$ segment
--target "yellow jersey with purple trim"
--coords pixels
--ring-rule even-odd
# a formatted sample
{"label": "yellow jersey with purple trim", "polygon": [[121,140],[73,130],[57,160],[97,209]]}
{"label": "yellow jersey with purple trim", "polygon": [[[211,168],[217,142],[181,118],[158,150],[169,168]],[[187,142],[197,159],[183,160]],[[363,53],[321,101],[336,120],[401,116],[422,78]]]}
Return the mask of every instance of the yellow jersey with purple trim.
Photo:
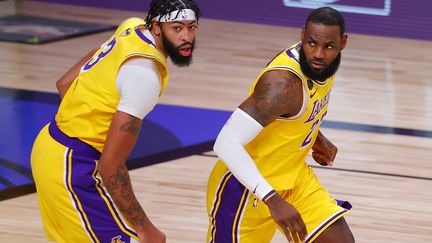
{"label": "yellow jersey with purple trim", "polygon": [[[302,43],[298,43],[283,51],[274,58],[256,79],[251,88],[249,94],[252,94],[258,81],[263,74],[272,70],[287,70],[297,75],[303,84],[304,105],[301,112],[297,116],[290,118],[280,117],[264,128],[250,143],[245,146],[261,173],[284,200],[297,209],[305,224],[308,234],[304,242],[309,243],[313,241],[332,224],[346,214],[351,206],[348,202],[334,200],[321,184],[311,168],[307,164],[305,160],[317,136],[320,125],[327,111],[330,93],[334,80],[333,76],[322,82],[310,80],[301,70],[299,62],[299,51]],[[266,204],[258,200],[256,196],[239,182],[220,159],[214,167],[209,178],[207,186],[207,211],[209,219],[207,238],[207,243],[232,242],[252,243],[257,242],[270,242],[279,226],[274,221]]]}
{"label": "yellow jersey with purple trim", "polygon": [[298,43],[278,54],[268,65],[257,78],[250,89],[249,94],[252,94],[259,79],[263,74],[271,70],[286,70],[293,73],[301,79],[305,91],[303,95],[308,95],[304,101],[307,102],[305,111],[297,117],[289,118],[280,117],[264,128],[246,147],[246,149],[256,163],[260,171],[263,175],[276,190],[288,189],[294,187],[300,179],[298,175],[307,171],[307,165],[305,160],[317,136],[320,125],[323,119],[326,114],[331,90],[334,80],[334,75],[323,82],[311,80],[302,72],[299,62],[299,51],[302,43]]}
{"label": "yellow jersey with purple trim", "polygon": [[142,57],[152,59],[157,65],[161,79],[161,95],[168,82],[167,60],[163,54],[143,33],[145,23],[143,19],[137,18],[129,18],[122,23],[108,41],[106,41],[88,62],[83,66],[77,78],[75,79],[66,93],[61,103],[55,119],[60,130],[71,137],[77,138],[92,146],[101,152],[103,149],[109,127],[113,116],[117,109],[120,96],[116,88],[116,78],[121,65],[130,58],[137,57]]}

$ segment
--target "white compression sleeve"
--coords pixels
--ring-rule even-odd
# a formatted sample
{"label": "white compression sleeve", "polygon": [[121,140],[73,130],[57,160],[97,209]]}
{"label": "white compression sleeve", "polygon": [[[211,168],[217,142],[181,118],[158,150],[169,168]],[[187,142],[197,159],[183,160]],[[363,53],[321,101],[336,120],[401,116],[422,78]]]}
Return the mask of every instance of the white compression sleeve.
{"label": "white compression sleeve", "polygon": [[215,152],[221,160],[225,163],[232,173],[243,185],[257,196],[261,200],[274,189],[271,186],[261,174],[258,169],[255,163],[244,147],[246,145],[259,134],[259,133],[263,128],[259,123],[245,112],[238,108],[233,113],[230,118],[220,132],[216,140],[214,147]]}
{"label": "white compression sleeve", "polygon": [[117,89],[120,95],[120,100],[117,109],[141,119],[143,119],[154,107],[158,101],[161,87],[160,76],[155,63],[151,60],[146,58],[135,58],[124,63],[119,70],[116,81]]}

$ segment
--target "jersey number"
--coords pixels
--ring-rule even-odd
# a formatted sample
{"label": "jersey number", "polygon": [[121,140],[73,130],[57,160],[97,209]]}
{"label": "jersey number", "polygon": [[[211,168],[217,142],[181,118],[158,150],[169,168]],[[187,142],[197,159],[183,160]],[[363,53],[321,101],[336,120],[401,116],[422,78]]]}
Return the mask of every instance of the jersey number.
{"label": "jersey number", "polygon": [[82,71],[85,72],[92,68],[94,66],[108,54],[112,51],[116,43],[116,38],[114,38],[108,43],[106,43],[101,46],[101,50],[103,50],[96,56],[94,56],[83,66]]}
{"label": "jersey number", "polygon": [[301,150],[302,149],[310,144],[312,140],[312,135],[318,126],[323,120],[327,112],[325,112],[320,119],[315,120],[315,121],[312,125],[310,130],[308,134],[304,140],[301,146]]}

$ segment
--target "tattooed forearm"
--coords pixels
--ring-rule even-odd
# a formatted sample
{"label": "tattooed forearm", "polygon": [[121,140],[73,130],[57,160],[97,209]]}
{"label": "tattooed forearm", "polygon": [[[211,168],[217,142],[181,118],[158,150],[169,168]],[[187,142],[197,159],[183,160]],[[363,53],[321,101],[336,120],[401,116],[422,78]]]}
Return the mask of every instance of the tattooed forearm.
{"label": "tattooed forearm", "polygon": [[134,117],[131,117],[131,120],[127,122],[122,125],[121,124],[120,130],[123,131],[128,132],[134,135],[138,135],[140,131],[140,124],[138,119]]}
{"label": "tattooed forearm", "polygon": [[104,184],[111,196],[117,206],[122,213],[134,226],[143,227],[146,216],[142,208],[136,198],[133,192],[127,168],[124,166],[119,166],[114,174],[110,176],[105,180],[104,179]]}

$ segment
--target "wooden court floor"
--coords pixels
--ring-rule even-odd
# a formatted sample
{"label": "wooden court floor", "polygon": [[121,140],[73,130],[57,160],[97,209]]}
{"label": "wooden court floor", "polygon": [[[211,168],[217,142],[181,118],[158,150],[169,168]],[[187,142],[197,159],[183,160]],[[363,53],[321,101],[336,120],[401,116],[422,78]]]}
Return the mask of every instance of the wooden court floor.
{"label": "wooden court floor", "polygon": [[[346,218],[358,242],[432,242],[432,138],[429,134],[432,130],[432,42],[395,38],[350,34],[347,48],[343,51],[342,64],[333,89],[327,120],[366,127],[388,128],[383,133],[365,129],[324,128],[323,132],[338,146],[339,152],[333,169],[319,167],[309,159],[321,181],[334,197],[350,201],[354,208]],[[188,68],[177,68],[171,65],[171,71],[169,87],[161,99],[161,103],[215,109],[233,110],[245,98],[250,84],[268,61],[277,53],[299,39],[300,29],[203,19],[200,24],[197,48],[192,66]],[[205,193],[207,177],[216,159],[211,152],[130,171],[136,194],[150,217],[168,235],[168,242],[205,242],[207,219],[205,207]],[[0,42],[0,87],[55,92],[55,80],[84,54],[94,47],[100,45],[111,33],[106,32],[37,46]],[[45,242],[35,193],[0,202],[0,232],[3,242]],[[117,24],[126,16],[145,16],[141,13],[76,7],[27,2],[23,2],[19,7],[20,12],[48,16]],[[278,233],[273,242],[287,242]]]}

